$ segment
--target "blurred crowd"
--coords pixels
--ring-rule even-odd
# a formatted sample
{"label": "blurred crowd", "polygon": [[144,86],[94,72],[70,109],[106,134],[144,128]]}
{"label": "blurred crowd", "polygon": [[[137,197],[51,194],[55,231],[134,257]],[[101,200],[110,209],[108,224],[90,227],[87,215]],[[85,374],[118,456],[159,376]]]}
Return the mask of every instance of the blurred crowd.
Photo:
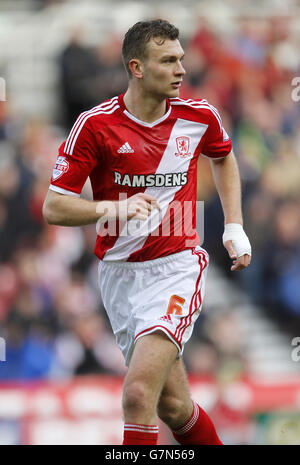
{"label": "blurred crowd", "polygon": [[[117,348],[100,298],[97,281],[97,261],[93,254],[96,233],[94,225],[81,228],[66,228],[46,225],[42,217],[42,205],[49,183],[58,148],[79,113],[126,90],[127,80],[121,59],[121,39],[114,34],[96,49],[88,49],[81,41],[80,33],[75,31],[69,43],[59,56],[61,119],[52,122],[25,118],[8,102],[0,102],[0,310],[1,337],[6,339],[6,358],[9,363],[1,364],[0,379],[30,379],[68,377],[74,374],[105,373],[125,374],[125,367],[121,354]],[[230,263],[222,244],[223,221],[221,208],[209,170],[209,160],[200,157],[198,198],[205,201],[205,234],[203,246],[208,250],[213,261],[221,266],[261,307],[288,332],[300,327],[300,103],[292,99],[292,77],[300,75],[299,42],[292,32],[290,18],[284,17],[254,20],[245,17],[238,20],[236,30],[225,37],[218,34],[201,19],[195,35],[183,39],[187,72],[181,98],[205,98],[220,110],[226,131],[231,135],[243,182],[243,203],[245,226],[253,247],[253,258],[250,268],[234,275],[230,271]],[[189,373],[213,374],[224,368],[225,364],[238,371],[243,371],[247,366],[235,310],[226,308],[212,318],[205,314],[199,318],[193,337],[184,352]]]}

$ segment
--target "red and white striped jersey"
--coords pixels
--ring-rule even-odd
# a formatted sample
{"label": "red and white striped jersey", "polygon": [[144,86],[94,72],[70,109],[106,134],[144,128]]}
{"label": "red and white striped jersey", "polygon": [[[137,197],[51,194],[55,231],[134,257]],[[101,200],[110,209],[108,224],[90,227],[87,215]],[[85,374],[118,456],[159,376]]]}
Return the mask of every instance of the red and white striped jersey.
{"label": "red and white striped jersey", "polygon": [[163,117],[152,123],[143,122],[127,111],[121,94],[79,115],[66,141],[60,146],[58,156],[51,180],[50,189],[60,193],[75,196],[80,196],[85,180],[90,177],[94,200],[119,200],[140,192],[144,192],[156,197],[161,206],[161,211],[154,209],[146,221],[131,220],[126,223],[117,223],[115,230],[103,227],[96,240],[95,253],[102,260],[146,261],[194,247],[200,243],[196,228],[197,159],[200,153],[210,158],[221,158],[227,156],[232,148],[230,139],[223,127],[218,111],[204,99],[194,100],[185,100],[178,98],[167,99],[167,110]]}

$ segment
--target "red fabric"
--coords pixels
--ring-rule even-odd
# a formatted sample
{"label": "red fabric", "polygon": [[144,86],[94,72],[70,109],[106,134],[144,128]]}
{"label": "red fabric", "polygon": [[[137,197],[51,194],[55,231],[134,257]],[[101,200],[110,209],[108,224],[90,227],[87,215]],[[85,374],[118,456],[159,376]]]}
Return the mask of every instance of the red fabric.
{"label": "red fabric", "polygon": [[197,404],[194,404],[194,410],[192,415],[188,422],[179,429],[175,431],[173,431],[173,435],[177,442],[182,445],[223,445],[217,434],[214,426],[211,420],[204,410]]}
{"label": "red fabric", "polygon": [[[125,423],[124,432],[123,445],[156,445],[158,440],[158,429],[156,426],[138,425],[130,425],[130,431]],[[152,430],[151,432],[146,429]]]}
{"label": "red fabric", "polygon": [[53,171],[50,189],[63,194],[79,196],[87,178],[90,178],[94,201],[108,200],[115,201],[143,192],[150,187],[152,195],[168,207],[163,216],[152,225],[154,230],[149,229],[146,235],[126,238],[126,230],[122,221],[103,223],[97,235],[95,252],[100,260],[107,259],[106,254],[110,254],[109,260],[126,260],[136,262],[151,260],[197,246],[200,242],[196,228],[197,168],[197,162],[201,153],[210,158],[226,157],[231,151],[232,145],[222,126],[221,118],[217,110],[204,99],[186,100],[177,98],[167,99],[167,111],[161,119],[151,124],[142,122],[128,112],[121,94],[79,115],[66,141],[60,146],[58,156]]}

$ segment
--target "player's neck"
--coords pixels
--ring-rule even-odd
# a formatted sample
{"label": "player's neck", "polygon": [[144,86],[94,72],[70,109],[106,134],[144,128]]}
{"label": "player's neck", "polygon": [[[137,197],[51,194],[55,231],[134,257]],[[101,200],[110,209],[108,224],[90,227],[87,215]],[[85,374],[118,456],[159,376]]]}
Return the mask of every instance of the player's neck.
{"label": "player's neck", "polygon": [[162,117],[166,113],[167,107],[166,98],[160,100],[148,94],[147,95],[140,89],[129,87],[127,91],[124,96],[124,103],[128,111],[134,116],[140,120],[148,123],[152,123],[156,121]]}

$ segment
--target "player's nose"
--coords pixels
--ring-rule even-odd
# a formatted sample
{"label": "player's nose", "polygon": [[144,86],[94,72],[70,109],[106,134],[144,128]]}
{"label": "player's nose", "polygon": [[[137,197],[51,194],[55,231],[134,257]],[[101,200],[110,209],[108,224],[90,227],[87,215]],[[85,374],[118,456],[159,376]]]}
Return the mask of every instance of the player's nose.
{"label": "player's nose", "polygon": [[176,75],[180,75],[182,76],[186,74],[186,72],[181,62],[182,61],[179,61],[176,68],[175,73]]}

